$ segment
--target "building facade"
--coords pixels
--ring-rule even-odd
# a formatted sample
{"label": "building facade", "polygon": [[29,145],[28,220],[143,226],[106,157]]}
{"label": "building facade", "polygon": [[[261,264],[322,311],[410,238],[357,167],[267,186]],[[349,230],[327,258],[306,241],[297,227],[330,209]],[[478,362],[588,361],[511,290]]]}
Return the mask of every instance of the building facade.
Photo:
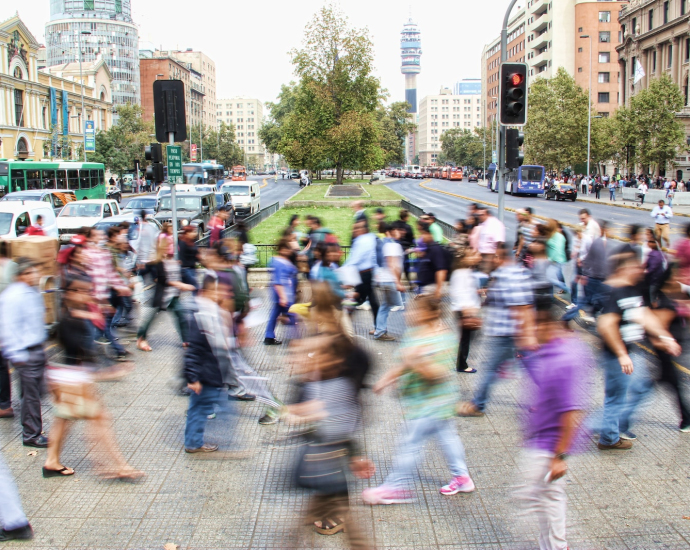
{"label": "building facade", "polygon": [[[17,15],[0,23],[0,158],[21,158],[37,160],[54,157],[80,159],[83,142],[83,127],[81,113],[82,84],[79,78],[79,64],[71,63],[39,71],[38,54],[40,45]],[[99,59],[82,65],[84,101],[86,120],[93,120],[97,131],[106,131],[112,124],[112,76],[105,62]]]}
{"label": "building facade", "polygon": [[185,95],[185,111],[187,115],[187,124],[190,126],[198,126],[198,120],[194,123],[193,117],[190,116],[191,105],[190,70],[183,64],[174,58],[167,56],[140,58],[140,80],[142,88],[141,103],[144,121],[152,121],[154,117],[153,84],[157,79],[166,80],[179,80],[184,83]]}
{"label": "building facade", "polygon": [[526,26],[525,31],[526,61],[529,66],[529,78],[551,78],[557,71],[562,66],[569,74],[573,75],[574,61],[575,29],[575,6],[576,0],[528,0],[525,10]]}
{"label": "building facade", "polygon": [[[690,136],[690,112],[688,84],[690,68],[690,5],[688,0],[633,0],[620,10],[619,19],[621,42],[617,47],[620,80],[618,92],[620,105],[627,105],[632,95],[648,87],[652,79],[667,75],[680,87],[685,99],[685,106],[677,115],[685,127],[686,135]],[[685,152],[675,159],[674,177],[687,180],[690,176],[690,159]],[[635,67],[639,65],[645,74],[635,82]]]}
{"label": "building facade", "polygon": [[81,40],[82,60],[87,61],[104,60],[112,75],[112,98],[114,105],[125,104],[140,104],[141,98],[138,46],[138,30],[131,17],[131,0],[50,0],[50,19],[45,28],[45,35],[47,50],[46,65],[50,67],[79,61],[79,44]]}
{"label": "building facade", "polygon": [[185,64],[191,70],[197,74],[190,81],[192,85],[192,93],[197,95],[193,97],[192,110],[196,110],[196,101],[200,102],[199,112],[193,112],[192,116],[200,118],[205,128],[217,129],[218,123],[217,117],[216,72],[215,62],[203,52],[193,50],[191,48],[181,51],[159,52],[163,55],[169,55]]}
{"label": "building facade", "polygon": [[424,97],[419,103],[419,120],[416,139],[418,146],[419,163],[423,166],[433,166],[437,164],[438,155],[441,151],[441,137],[444,132],[453,128],[460,128],[472,131],[475,127],[481,127],[483,118],[482,111],[482,97],[475,84],[471,81],[464,87],[460,89],[466,93],[454,94],[450,88],[441,88],[439,94]]}
{"label": "building facade", "polygon": [[266,153],[259,137],[259,132],[263,119],[263,103],[257,99],[242,97],[234,97],[230,98],[217,100],[217,121],[234,126],[237,144],[244,150],[246,166],[250,169],[263,170],[267,160]]}

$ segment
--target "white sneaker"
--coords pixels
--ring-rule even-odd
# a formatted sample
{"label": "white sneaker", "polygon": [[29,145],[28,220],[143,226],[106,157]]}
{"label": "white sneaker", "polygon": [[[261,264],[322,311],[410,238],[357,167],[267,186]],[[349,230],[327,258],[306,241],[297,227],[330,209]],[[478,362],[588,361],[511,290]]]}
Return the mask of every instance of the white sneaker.
{"label": "white sneaker", "polygon": [[565,307],[566,310],[571,310],[578,306],[577,305],[573,303],[572,303]]}
{"label": "white sneaker", "polygon": [[392,312],[399,311],[404,311],[405,308],[404,305],[400,305],[402,306],[396,306],[392,307],[390,311]]}
{"label": "white sneaker", "polygon": [[366,302],[355,308],[358,310],[364,310],[368,311],[372,309],[371,308],[370,303]]}

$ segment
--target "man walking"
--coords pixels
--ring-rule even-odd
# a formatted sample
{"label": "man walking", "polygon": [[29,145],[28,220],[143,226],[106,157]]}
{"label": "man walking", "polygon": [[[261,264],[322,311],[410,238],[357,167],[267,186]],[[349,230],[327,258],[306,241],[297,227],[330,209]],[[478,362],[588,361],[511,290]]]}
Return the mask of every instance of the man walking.
{"label": "man walking", "polygon": [[[355,223],[353,229],[353,239],[350,254],[345,265],[357,267],[362,283],[354,288],[357,295],[357,305],[361,305],[368,299],[370,304],[375,327],[379,309],[379,303],[376,295],[373,290],[373,279],[374,271],[377,265],[377,243],[376,236],[368,231],[367,222],[363,220]],[[369,331],[371,335],[375,335],[375,328]]]}
{"label": "man walking", "polygon": [[480,222],[480,227],[478,247],[478,251],[482,257],[482,264],[481,271],[488,274],[493,268],[493,257],[497,254],[497,250],[505,241],[505,227],[503,223],[491,214],[487,208],[483,206],[479,206],[476,210],[478,218]]}
{"label": "man walking", "polygon": [[385,232],[382,249],[383,265],[378,268],[375,273],[376,290],[380,305],[376,319],[374,338],[380,341],[395,341],[394,337],[388,334],[387,329],[388,316],[392,308],[401,306],[401,292],[405,291],[401,283],[401,276],[403,265],[403,249],[397,241],[400,236],[400,230],[383,221],[381,227]]}
{"label": "man walking", "polygon": [[673,212],[671,208],[665,204],[665,200],[659,200],[658,206],[655,206],[650,215],[655,221],[655,226],[654,233],[659,243],[663,246],[663,241],[666,240],[666,246],[670,248],[670,221],[673,216]]}
{"label": "man walking", "polygon": [[288,316],[290,326],[295,324],[294,315],[288,312],[289,308],[295,301],[296,290],[295,286],[297,267],[290,261],[293,251],[287,238],[283,237],[278,244],[278,255],[272,259],[271,266],[273,270],[271,283],[272,289],[272,295],[274,303],[265,332],[264,345],[282,345],[282,340],[276,340],[275,329],[278,318],[282,315]]}
{"label": "man walking", "polygon": [[17,262],[17,278],[0,296],[0,345],[3,357],[15,368],[21,382],[21,420],[23,431],[23,442],[25,446],[44,448],[48,446],[48,440],[42,433],[41,400],[46,359],[43,345],[46,339],[45,322],[45,305],[42,297],[36,288],[39,283],[39,273],[34,262],[26,258],[19,258]]}
{"label": "man walking", "polygon": [[442,297],[444,284],[446,280],[449,267],[446,257],[442,248],[434,239],[429,227],[425,224],[421,224],[420,231],[424,249],[418,252],[417,284],[419,289],[420,294],[433,294],[439,301]]}

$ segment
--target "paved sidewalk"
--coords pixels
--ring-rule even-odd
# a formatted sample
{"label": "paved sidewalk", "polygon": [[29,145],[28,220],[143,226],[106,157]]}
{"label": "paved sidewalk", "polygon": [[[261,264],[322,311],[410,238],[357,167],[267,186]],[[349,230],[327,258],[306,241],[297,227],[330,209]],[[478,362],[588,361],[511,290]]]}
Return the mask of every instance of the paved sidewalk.
{"label": "paved sidewalk", "polygon": [[[19,419],[0,421],[0,440],[4,456],[16,478],[26,511],[37,534],[32,542],[0,544],[0,548],[63,549],[162,549],[166,543],[179,545],[179,550],[322,548],[345,548],[345,536],[323,537],[297,526],[300,508],[306,503],[307,493],[292,486],[291,475],[297,451],[293,425],[260,426],[257,422],[264,408],[258,403],[239,403],[237,419],[227,421],[220,415],[208,424],[207,439],[221,444],[221,450],[249,449],[253,456],[238,460],[227,454],[203,458],[183,452],[183,435],[187,400],[174,392],[182,352],[170,316],[163,313],[149,337],[155,353],[134,352],[138,368],[124,380],[99,385],[115,424],[117,436],[128,461],[148,474],[142,482],[133,484],[102,480],[95,476],[92,463],[100,451],[86,443],[83,423],[76,423],[66,442],[63,461],[78,471],[72,479],[42,479],[43,449],[34,457],[21,445]],[[459,418],[455,421],[466,448],[468,464],[477,488],[474,494],[443,497],[437,490],[449,480],[444,458],[435,444],[430,444],[416,483],[417,500],[412,504],[369,508],[360,503],[361,489],[381,482],[390,468],[402,419],[401,404],[393,391],[380,396],[364,391],[365,427],[362,445],[378,467],[373,480],[353,482],[352,500],[358,517],[379,549],[536,549],[536,525],[519,522],[513,491],[521,483],[517,465],[520,450],[523,379],[513,378],[499,381],[484,419]],[[602,454],[589,439],[580,454],[571,457],[567,485],[569,502],[568,531],[570,549],[690,549],[690,484],[690,435],[677,432],[677,414],[666,392],[655,391],[635,430],[639,438],[630,452]],[[253,334],[256,343],[246,355],[280,398],[290,396],[286,347],[263,347],[261,326]],[[354,315],[357,338],[374,359],[372,382],[395,362],[396,343],[373,342],[367,335],[372,313],[360,310]],[[595,407],[603,402],[601,372],[583,357],[581,383]],[[480,375],[457,374],[459,398],[468,398]],[[487,350],[481,337],[473,344],[469,363],[481,371]],[[389,332],[397,336],[402,332],[403,314],[392,313]],[[45,400],[46,429],[51,419],[49,400]],[[235,444],[228,444],[228,433],[234,429]],[[449,327],[453,325],[449,313],[443,319]]]}

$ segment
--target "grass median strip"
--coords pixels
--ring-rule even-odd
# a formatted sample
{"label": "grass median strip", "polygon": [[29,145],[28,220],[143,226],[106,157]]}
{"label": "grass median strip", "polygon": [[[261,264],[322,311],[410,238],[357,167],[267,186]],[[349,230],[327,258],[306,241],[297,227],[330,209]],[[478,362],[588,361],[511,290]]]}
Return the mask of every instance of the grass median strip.
{"label": "grass median strip", "polygon": [[[383,185],[363,185],[363,189],[369,196],[364,194],[360,197],[344,197],[326,196],[330,184],[316,183],[304,188],[289,199],[292,201],[301,201],[308,200],[321,201],[325,200],[342,202],[346,205],[353,200],[403,200],[403,196]],[[347,184],[352,183],[348,181]]]}

